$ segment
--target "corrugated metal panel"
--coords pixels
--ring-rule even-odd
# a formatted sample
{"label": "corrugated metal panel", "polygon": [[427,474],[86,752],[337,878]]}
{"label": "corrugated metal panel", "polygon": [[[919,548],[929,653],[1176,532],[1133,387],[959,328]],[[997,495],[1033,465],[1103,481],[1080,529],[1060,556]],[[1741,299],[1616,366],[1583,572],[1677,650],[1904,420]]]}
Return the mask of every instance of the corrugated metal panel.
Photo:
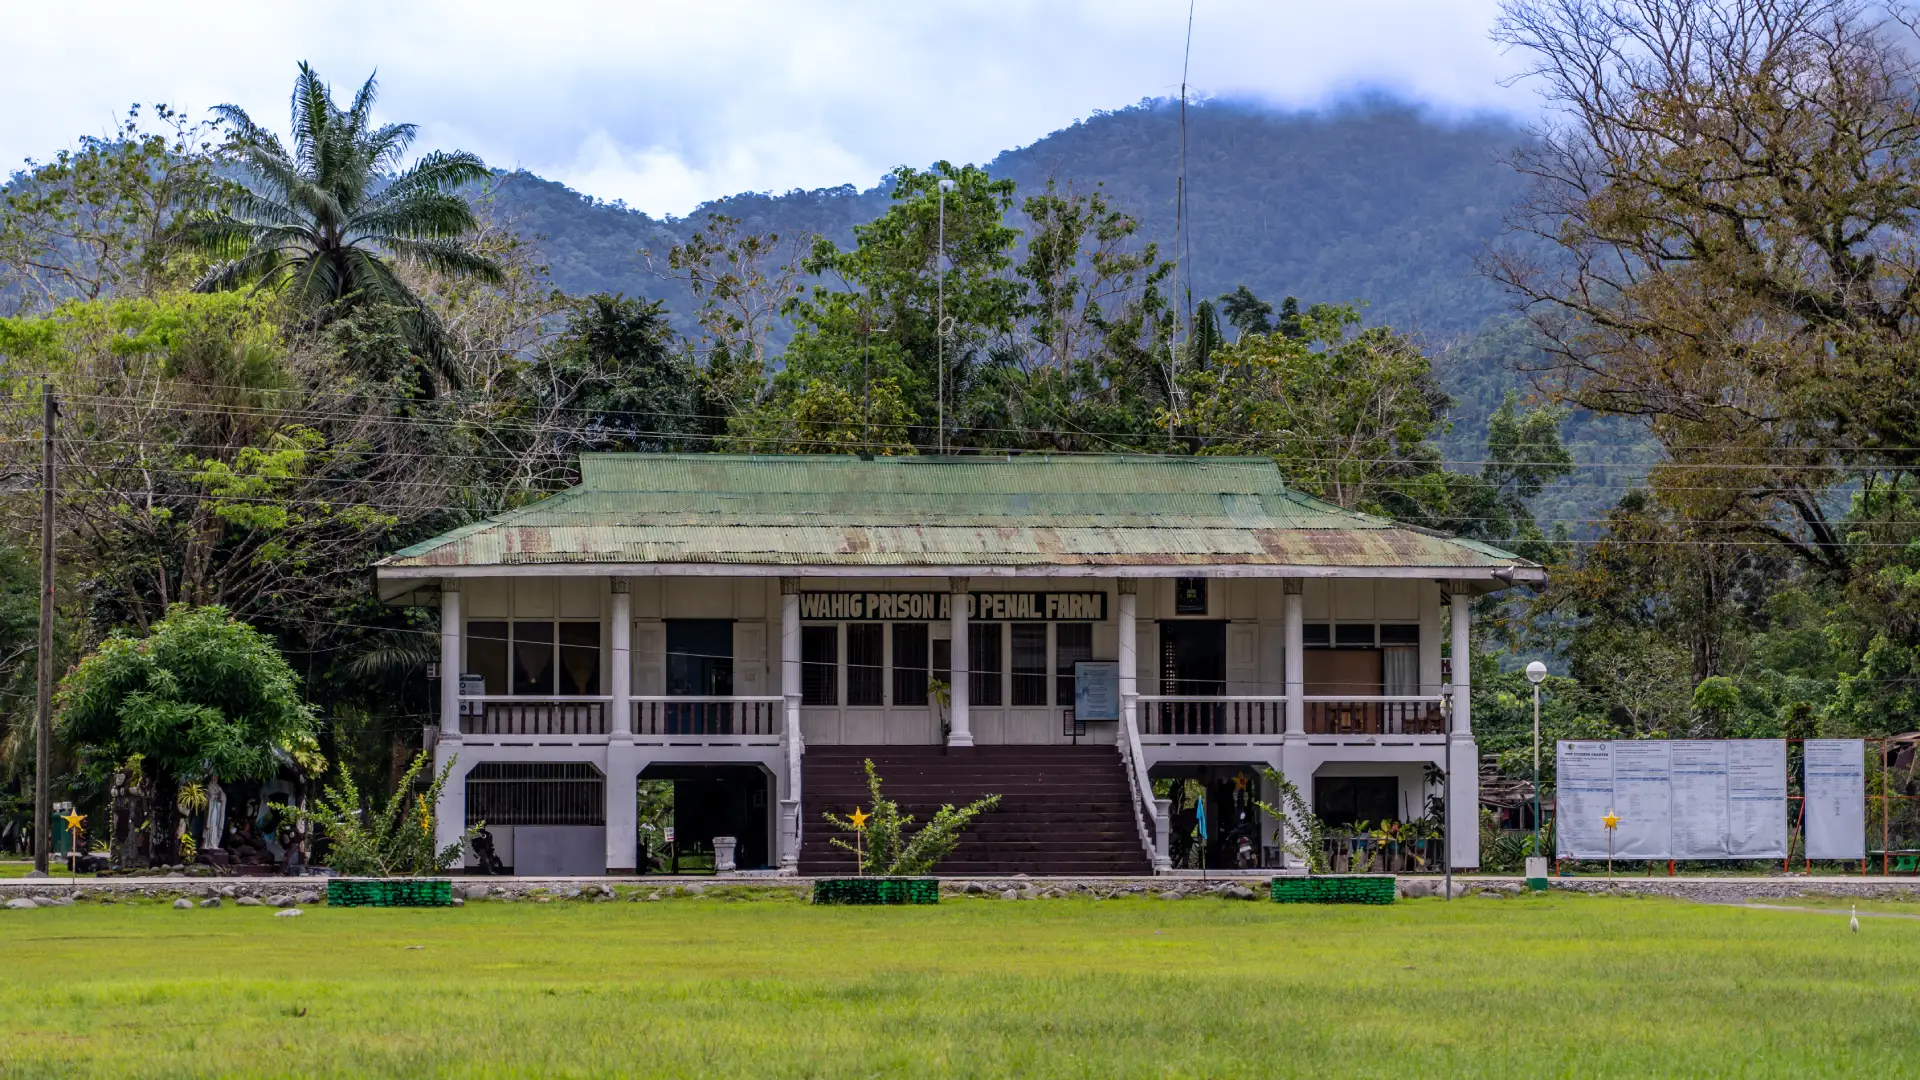
{"label": "corrugated metal panel", "polygon": [[382,562],[387,567],[479,566],[579,562],[616,563],[916,566],[1264,565],[1438,568],[1532,565],[1504,551],[1357,514],[1285,489],[1272,463],[1263,459],[1181,459],[1116,457],[915,459],[799,458],[638,454],[583,456],[581,487],[412,547]]}

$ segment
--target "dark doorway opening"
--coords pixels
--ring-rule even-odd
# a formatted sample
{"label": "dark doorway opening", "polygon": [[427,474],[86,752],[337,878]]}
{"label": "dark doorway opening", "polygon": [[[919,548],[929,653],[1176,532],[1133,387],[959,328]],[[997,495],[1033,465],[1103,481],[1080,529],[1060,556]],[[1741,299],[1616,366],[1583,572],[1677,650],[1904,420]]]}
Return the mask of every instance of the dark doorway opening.
{"label": "dark doorway opening", "polygon": [[1329,825],[1344,826],[1364,821],[1376,823],[1400,819],[1401,813],[1398,777],[1316,777],[1314,781],[1314,814]]}
{"label": "dark doorway opening", "polygon": [[[643,873],[710,872],[714,867],[713,839],[717,836],[736,837],[735,867],[742,870],[770,869],[772,856],[768,849],[772,780],[761,767],[750,765],[678,765],[652,764],[640,776],[641,811],[638,823],[639,858]],[[670,799],[661,800],[662,788],[670,785]],[[666,829],[672,828],[672,842],[667,839]]]}
{"label": "dark doorway opening", "polygon": [[[1226,623],[1222,621],[1182,620],[1159,622],[1161,693],[1165,695],[1216,697],[1224,694],[1226,686]],[[1170,734],[1217,734],[1225,723],[1222,706],[1203,703],[1166,702],[1161,704],[1162,730]]]}
{"label": "dark doorway opening", "polygon": [[[725,697],[733,695],[733,624],[731,620],[696,619],[671,619],[666,621],[666,691],[669,696],[706,697]],[[732,704],[721,702],[690,702],[666,707],[666,734],[724,734],[732,732]]]}

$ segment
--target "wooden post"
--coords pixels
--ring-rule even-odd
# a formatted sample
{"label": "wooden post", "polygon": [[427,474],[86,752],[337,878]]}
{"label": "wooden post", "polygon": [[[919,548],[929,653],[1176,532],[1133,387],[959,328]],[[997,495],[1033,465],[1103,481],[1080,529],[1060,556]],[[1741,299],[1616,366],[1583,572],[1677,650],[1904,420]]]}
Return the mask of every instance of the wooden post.
{"label": "wooden post", "polygon": [[49,378],[43,380],[43,470],[41,528],[42,553],[37,672],[36,755],[34,818],[34,874],[44,877],[49,871],[51,806],[50,783],[52,745],[51,702],[53,675],[54,548],[55,480],[54,432],[57,413],[57,405]]}

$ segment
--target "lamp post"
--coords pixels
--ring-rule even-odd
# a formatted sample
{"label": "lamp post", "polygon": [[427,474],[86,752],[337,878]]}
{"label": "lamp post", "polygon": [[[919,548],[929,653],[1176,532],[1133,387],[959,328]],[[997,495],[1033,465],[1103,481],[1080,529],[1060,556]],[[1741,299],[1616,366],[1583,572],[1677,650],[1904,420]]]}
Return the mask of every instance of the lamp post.
{"label": "lamp post", "polygon": [[944,204],[946,193],[954,188],[955,184],[951,178],[942,177],[938,183],[938,223],[936,261],[937,310],[936,315],[938,383],[938,414],[936,448],[938,454],[945,454],[946,381],[947,375],[944,359],[944,345],[947,332],[944,310]]}
{"label": "lamp post", "polygon": [[1450,902],[1453,897],[1452,880],[1452,822],[1456,815],[1453,800],[1451,765],[1451,743],[1453,712],[1452,693],[1442,695],[1440,703],[1446,740],[1443,746],[1443,806],[1442,829],[1443,843],[1442,854],[1446,900]]}
{"label": "lamp post", "polygon": [[1532,781],[1534,832],[1532,851],[1527,867],[1529,884],[1537,888],[1543,887],[1545,879],[1545,858],[1541,853],[1541,798],[1539,789],[1541,745],[1540,735],[1541,687],[1549,672],[1543,662],[1535,660],[1527,665],[1525,674],[1532,687],[1533,707],[1533,770]]}

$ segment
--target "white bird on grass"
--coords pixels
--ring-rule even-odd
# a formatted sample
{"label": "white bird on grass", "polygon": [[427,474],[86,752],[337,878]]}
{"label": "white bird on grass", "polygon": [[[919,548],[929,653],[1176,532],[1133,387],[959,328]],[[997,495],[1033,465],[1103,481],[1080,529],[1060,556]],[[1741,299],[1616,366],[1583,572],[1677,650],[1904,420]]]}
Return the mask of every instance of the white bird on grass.
{"label": "white bird on grass", "polygon": [[1851,906],[1851,912],[1849,924],[1850,930],[1854,933],[1858,933],[1860,928],[1859,921],[1857,917],[1857,904]]}

